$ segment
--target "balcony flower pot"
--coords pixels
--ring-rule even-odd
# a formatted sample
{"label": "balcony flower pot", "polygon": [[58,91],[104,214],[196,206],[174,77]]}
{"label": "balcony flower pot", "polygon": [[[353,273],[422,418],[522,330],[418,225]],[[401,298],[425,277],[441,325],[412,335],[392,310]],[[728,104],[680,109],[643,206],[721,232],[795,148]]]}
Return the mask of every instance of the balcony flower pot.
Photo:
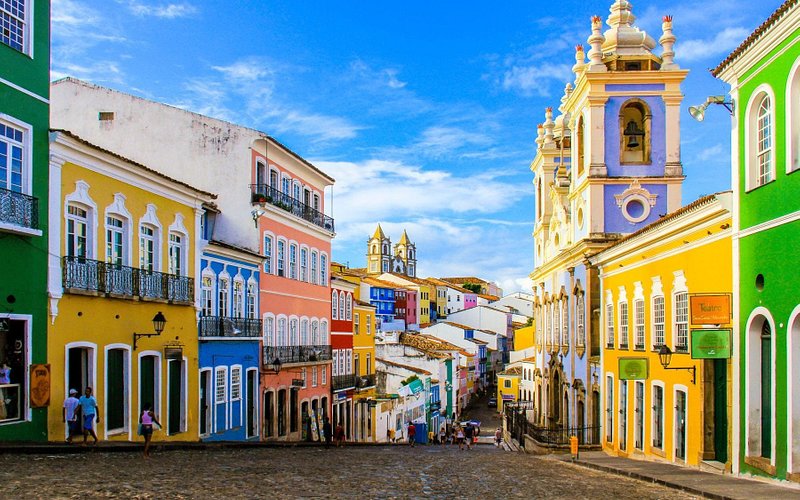
{"label": "balcony flower pot", "polygon": [[259,193],[253,193],[251,196],[251,202],[254,203],[266,203],[267,201],[267,197],[265,194]]}

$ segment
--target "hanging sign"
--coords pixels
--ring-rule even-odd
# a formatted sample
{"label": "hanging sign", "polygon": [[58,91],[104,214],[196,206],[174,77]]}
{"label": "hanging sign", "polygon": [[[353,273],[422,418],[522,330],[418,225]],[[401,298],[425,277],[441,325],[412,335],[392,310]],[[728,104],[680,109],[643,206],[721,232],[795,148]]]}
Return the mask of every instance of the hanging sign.
{"label": "hanging sign", "polygon": [[32,364],[30,367],[30,404],[32,408],[48,407],[50,403],[50,364]]}
{"label": "hanging sign", "polygon": [[648,360],[645,358],[619,358],[619,380],[643,380],[648,378]]}
{"label": "hanging sign", "polygon": [[729,324],[731,321],[731,298],[730,294],[709,294],[707,295],[690,295],[691,324],[698,325],[708,325]]}
{"label": "hanging sign", "polygon": [[691,357],[694,359],[727,359],[731,357],[731,329],[693,329],[691,332]]}

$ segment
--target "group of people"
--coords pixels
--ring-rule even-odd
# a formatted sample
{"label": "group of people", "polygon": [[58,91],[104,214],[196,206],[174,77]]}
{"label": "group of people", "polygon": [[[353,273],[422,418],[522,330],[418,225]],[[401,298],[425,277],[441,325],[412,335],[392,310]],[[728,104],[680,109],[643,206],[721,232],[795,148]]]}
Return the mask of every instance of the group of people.
{"label": "group of people", "polygon": [[[100,413],[96,398],[92,394],[92,387],[86,387],[83,395],[78,399],[78,391],[74,388],[69,390],[69,394],[63,403],[62,414],[62,420],[67,426],[67,435],[66,442],[71,444],[76,436],[83,436],[83,445],[85,446],[90,435],[93,439],[93,445],[97,445],[98,439],[94,426],[100,423]],[[144,451],[144,457],[149,458],[150,443],[155,426],[161,426],[153,410],[151,405],[144,405],[138,428],[138,434],[144,437],[145,442]]]}
{"label": "group of people", "polygon": [[332,440],[335,447],[342,447],[346,439],[345,431],[340,421],[334,429],[329,419],[325,417],[322,429],[326,448],[330,448]]}

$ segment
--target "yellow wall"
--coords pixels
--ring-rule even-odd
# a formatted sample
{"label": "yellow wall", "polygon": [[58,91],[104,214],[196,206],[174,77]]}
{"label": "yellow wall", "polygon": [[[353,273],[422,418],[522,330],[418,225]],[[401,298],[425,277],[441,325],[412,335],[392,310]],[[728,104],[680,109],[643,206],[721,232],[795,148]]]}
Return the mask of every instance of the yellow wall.
{"label": "yellow wall", "polygon": [[[375,308],[356,305],[354,307],[354,314],[358,319],[358,329],[354,332],[353,339],[353,344],[354,354],[359,354],[359,373],[363,375],[375,374],[375,333],[376,321]],[[366,365],[366,359],[368,353],[371,360],[370,372],[367,372]],[[367,334],[367,316],[371,324],[370,334]]]}
{"label": "yellow wall", "polygon": [[[502,412],[504,403],[503,400],[503,394],[512,394],[514,397],[514,401],[517,401],[519,393],[519,389],[520,375],[508,375],[498,374],[497,401],[497,411]],[[509,387],[506,386],[508,382]]]}
{"label": "yellow wall", "polygon": [[430,323],[430,317],[431,299],[435,300],[436,288],[425,284],[421,284],[418,286],[419,294],[420,313],[419,324],[421,325]]}
{"label": "yellow wall", "polygon": [[530,348],[534,346],[535,338],[535,326],[532,325],[516,329],[514,332],[514,350],[522,350]]}
{"label": "yellow wall", "polygon": [[[659,362],[658,347],[654,345],[653,320],[651,294],[654,288],[653,277],[660,277],[665,303],[665,343],[675,352],[675,339],[672,289],[679,280],[675,273],[682,271],[689,294],[729,294],[732,290],[731,268],[732,248],[730,233],[731,218],[724,211],[721,216],[698,223],[677,221],[682,226],[664,239],[641,247],[634,240],[629,243],[630,248],[620,257],[602,262],[602,298],[603,310],[601,346],[603,350],[602,389],[604,410],[608,396],[607,375],[613,376],[613,438],[608,440],[607,411],[602,411],[602,439],[606,452],[623,456],[640,456],[660,460],[685,462],[675,457],[676,417],[676,389],[685,390],[687,397],[686,430],[686,464],[697,465],[703,458],[704,398],[712,398],[713,392],[712,361],[691,359],[690,353],[677,353],[672,356],[671,367],[696,367],[696,384],[688,370],[665,370]],[[627,441],[625,451],[620,448],[620,399],[619,358],[647,358],[649,374],[644,382],[643,420],[644,436],[641,450],[635,449],[636,383],[632,380],[627,382]],[[653,446],[653,384],[663,384],[663,445],[659,448]],[[637,281],[642,285],[644,302],[645,349],[635,350],[634,296]],[[625,288],[628,305],[628,349],[619,348],[620,332],[619,306],[620,286]],[[615,341],[614,349],[607,346],[606,309],[608,290],[613,293]],[[733,423],[730,417],[732,380],[729,359],[727,363],[728,395],[728,428],[730,432]],[[689,330],[702,326],[689,324]]]}
{"label": "yellow wall", "polygon": [[[164,429],[155,431],[154,440],[198,440],[198,390],[197,381],[198,359],[197,323],[194,305],[170,304],[164,301],[135,300],[131,298],[112,298],[101,295],[70,293],[65,292],[57,303],[57,314],[48,328],[48,349],[51,368],[51,385],[52,403],[49,409],[49,440],[62,442],[65,436],[61,403],[67,394],[67,346],[76,342],[92,348],[94,354],[89,366],[89,379],[99,406],[101,421],[96,427],[99,439],[117,440],[142,439],[136,435],[139,418],[139,356],[145,353],[160,355],[160,403],[157,408]],[[188,231],[186,246],[187,254],[183,274],[193,277],[195,268],[195,219],[194,208],[110,177],[67,162],[62,168],[62,197],[73,193],[79,179],[89,184],[88,194],[96,204],[97,231],[93,236],[94,260],[105,261],[105,208],[113,203],[115,192],[126,196],[125,206],[131,215],[131,267],[138,267],[139,259],[138,231],[139,219],[145,214],[148,202],[156,205],[158,218],[162,226],[160,253],[161,269],[167,273],[169,226],[173,224],[177,213],[183,214],[183,223]],[[124,369],[127,375],[127,422],[125,431],[111,436],[106,431],[106,351],[110,347],[128,350]],[[181,345],[184,359],[185,415],[185,432],[166,437],[167,415],[167,361],[163,350],[167,344]],[[139,339],[137,351],[132,351],[132,337],[134,332],[146,333],[153,332],[152,318],[160,310],[168,321],[161,336]],[[65,221],[61,213],[61,255],[65,255]],[[55,202],[63,212],[63,199]],[[118,168],[109,165],[108,172]],[[84,387],[73,387],[82,393]]]}

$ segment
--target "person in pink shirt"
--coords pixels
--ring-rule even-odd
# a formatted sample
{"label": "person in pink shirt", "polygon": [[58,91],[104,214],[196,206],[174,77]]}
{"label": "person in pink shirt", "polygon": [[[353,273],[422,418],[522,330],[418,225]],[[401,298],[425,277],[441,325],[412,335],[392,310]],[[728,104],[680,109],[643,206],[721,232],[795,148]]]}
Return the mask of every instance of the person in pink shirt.
{"label": "person in pink shirt", "polygon": [[146,405],[144,410],[140,418],[140,434],[144,436],[145,441],[144,452],[144,459],[150,458],[149,449],[155,424],[161,427],[161,425],[153,411],[151,405]]}

